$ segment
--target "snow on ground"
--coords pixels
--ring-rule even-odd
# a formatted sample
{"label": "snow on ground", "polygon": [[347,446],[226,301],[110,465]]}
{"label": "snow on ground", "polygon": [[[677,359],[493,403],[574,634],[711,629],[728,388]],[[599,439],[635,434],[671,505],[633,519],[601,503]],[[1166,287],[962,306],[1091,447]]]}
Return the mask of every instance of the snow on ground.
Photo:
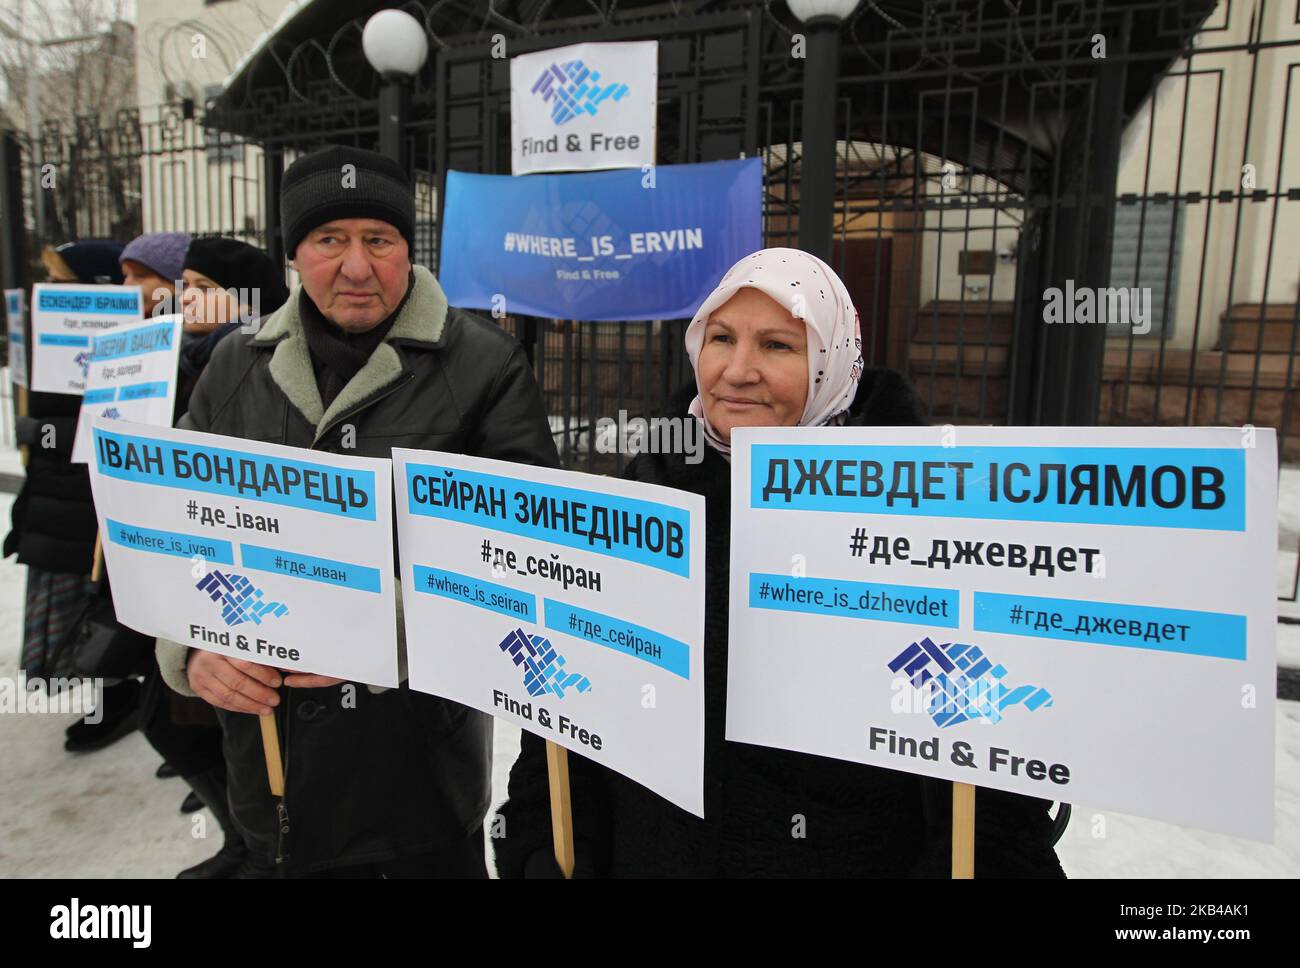
{"label": "snow on ground", "polygon": [[[167,878],[215,853],[221,845],[220,830],[208,811],[188,816],[178,810],[189,789],[181,779],[157,780],[153,774],[161,760],[138,730],[108,748],[87,754],[70,754],[63,750],[64,730],[80,717],[70,714],[0,714],[0,853],[0,877]],[[17,675],[26,569],[9,558],[0,563],[0,676],[9,679]],[[504,724],[496,725],[493,811],[505,798],[506,776],[519,748],[519,730]],[[12,495],[0,494],[0,531],[7,531]]]}
{"label": "snow on ground", "polygon": [[1069,825],[1057,849],[1067,875],[1079,878],[1211,878],[1300,877],[1300,703],[1280,700],[1277,705],[1277,735],[1275,753],[1275,831],[1272,845],[1075,804]]}
{"label": "snow on ground", "polygon": [[[193,818],[178,811],[187,789],[180,779],[161,781],[152,776],[160,760],[138,731],[103,751],[77,755],[63,751],[63,730],[77,715],[0,714],[0,877],[166,878],[216,852],[221,833],[207,811],[201,812],[207,830],[200,831]],[[1067,873],[1073,877],[1104,878],[1145,877],[1300,877],[1300,702],[1278,702],[1274,844],[1264,844],[1079,805],[1057,850]],[[0,563],[0,677],[16,675],[26,569],[8,558]],[[504,800],[508,772],[519,748],[519,730],[498,721],[494,747],[492,811]],[[1300,532],[1300,469],[1284,474],[1280,543],[1293,549]],[[1285,665],[1300,667],[1300,626],[1279,625],[1279,657]],[[7,529],[12,496],[0,493],[0,526]],[[0,471],[8,470],[13,453],[0,446]]]}

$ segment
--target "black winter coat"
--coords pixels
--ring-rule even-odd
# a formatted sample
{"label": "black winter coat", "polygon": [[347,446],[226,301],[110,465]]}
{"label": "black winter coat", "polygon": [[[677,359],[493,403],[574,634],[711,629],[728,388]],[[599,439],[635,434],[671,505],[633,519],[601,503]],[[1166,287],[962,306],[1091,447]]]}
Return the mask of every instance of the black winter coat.
{"label": "black winter coat", "polygon": [[[433,275],[417,266],[416,289],[370,360],[326,410],[322,407],[294,298],[265,320],[256,337],[233,333],[219,342],[193,393],[182,427],[247,439],[387,459],[394,447],[433,449],[549,466],[559,463],[532,368],[518,343],[497,325],[448,307]],[[293,875],[373,863],[441,850],[472,834],[482,823],[490,798],[491,719],[459,704],[409,689],[406,684],[377,693],[354,683],[355,708],[345,707],[344,687],[282,690],[276,713],[284,750],[287,824],[276,818],[279,805],[269,793],[258,717],[218,710],[224,727],[231,813],[253,848],[269,860],[278,855]],[[193,695],[183,674],[185,647],[160,640],[158,656],[166,679],[178,691]]]}
{"label": "black winter coat", "polygon": [[4,541],[3,555],[17,554],[18,563],[53,572],[90,575],[97,524],[86,464],[71,464],[71,455],[82,397],[75,395],[39,392],[28,395],[28,416],[18,419],[17,442],[29,446],[25,481],[11,509],[12,529]]}
{"label": "black winter coat", "polygon": [[[951,856],[951,785],[905,773],[820,756],[725,741],[729,579],[730,465],[708,446],[703,461],[691,466],[681,454],[641,454],[631,462],[625,477],[703,494],[706,500],[705,723],[705,819],[699,819],[629,779],[569,752],[578,876],[765,877],[865,877],[949,876]],[[1052,846],[1048,802],[981,788],[977,793],[976,876],[1064,877]],[[521,753],[511,772],[508,801],[502,808],[507,836],[493,841],[499,875],[509,878],[553,869],[544,741],[525,731]],[[921,407],[907,381],[890,370],[864,371],[847,423],[854,425],[914,425],[924,423]],[[674,400],[669,413],[684,413],[695,392],[693,385]],[[792,836],[801,819],[802,837]]]}

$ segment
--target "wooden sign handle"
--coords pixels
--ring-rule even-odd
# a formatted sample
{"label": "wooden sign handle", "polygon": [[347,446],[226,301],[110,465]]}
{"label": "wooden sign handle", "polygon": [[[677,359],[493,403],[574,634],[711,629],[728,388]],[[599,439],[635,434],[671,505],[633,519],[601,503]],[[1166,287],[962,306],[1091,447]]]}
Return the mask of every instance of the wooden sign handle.
{"label": "wooden sign handle", "polygon": [[951,875],[952,879],[974,879],[975,785],[953,782],[952,839],[952,854]]}
{"label": "wooden sign handle", "polygon": [[[25,417],[28,413],[28,391],[26,387],[19,385],[17,387],[17,417]],[[23,443],[19,448],[21,459],[21,463],[24,468],[28,466],[30,454],[29,445]]]}
{"label": "wooden sign handle", "polygon": [[275,797],[284,797],[284,775],[276,720],[273,713],[259,716],[270,791]]}
{"label": "wooden sign handle", "polygon": [[103,572],[103,549],[101,536],[98,532],[96,536],[93,554],[92,569],[90,577],[92,582],[100,582]]}
{"label": "wooden sign handle", "polygon": [[571,795],[567,755],[567,749],[547,740],[546,746],[554,851],[556,861],[565,878],[572,879],[575,863]]}

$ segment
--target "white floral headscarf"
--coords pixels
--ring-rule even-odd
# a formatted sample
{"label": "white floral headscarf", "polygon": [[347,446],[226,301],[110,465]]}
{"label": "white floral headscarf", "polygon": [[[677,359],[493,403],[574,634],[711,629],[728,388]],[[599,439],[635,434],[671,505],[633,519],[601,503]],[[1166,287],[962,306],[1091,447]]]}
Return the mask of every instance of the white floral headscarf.
{"label": "white floral headscarf", "polygon": [[[859,318],[846,287],[834,271],[819,258],[795,248],[767,248],[747,256],[734,265],[700,306],[685,333],[685,345],[699,386],[698,360],[703,344],[704,332],[710,316],[743,288],[753,288],[765,293],[806,325],[808,344],[808,394],[799,426],[818,426],[842,421],[856,394],[863,367]],[[701,421],[707,442],[726,456],[731,449],[710,424],[698,393],[689,406],[689,412]]]}

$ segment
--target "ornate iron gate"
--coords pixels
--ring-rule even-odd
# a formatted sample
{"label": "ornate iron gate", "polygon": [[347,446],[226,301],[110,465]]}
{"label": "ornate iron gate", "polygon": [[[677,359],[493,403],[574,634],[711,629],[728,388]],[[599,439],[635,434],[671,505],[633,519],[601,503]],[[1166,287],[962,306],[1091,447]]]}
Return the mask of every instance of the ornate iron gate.
{"label": "ornate iron gate", "polygon": [[[1295,415],[1300,304],[1300,166],[1288,152],[1300,110],[1291,94],[1300,52],[1300,12],[1275,0],[865,0],[844,29],[838,98],[831,106],[839,130],[835,262],[859,305],[868,364],[894,366],[910,375],[938,423],[1248,424],[1277,427],[1284,459],[1300,457]],[[232,235],[278,249],[275,203],[282,167],[298,153],[327,142],[377,144],[377,103],[335,55],[357,42],[351,22],[328,37],[306,39],[284,62],[282,84],[203,106],[188,102],[46,128],[38,145],[7,132],[3,211],[8,214],[3,260],[9,284],[31,280],[38,246],[74,237],[173,228]],[[760,154],[766,164],[765,223],[768,245],[795,244],[799,213],[801,100],[798,26],[781,5],[757,0],[664,4],[593,2],[565,21],[541,19],[573,4],[535,3],[536,18],[503,27],[508,55],[594,38],[660,40],[658,162],[668,164]],[[620,471],[624,457],[598,453],[591,430],[598,418],[654,413],[690,371],[681,348],[682,319],[615,324],[505,317],[530,352],[566,464],[595,471]],[[440,184],[446,170],[508,172],[509,64],[486,25],[451,37],[441,22],[461,7],[432,3],[423,9],[436,51],[415,89],[406,144],[414,161],[419,211],[417,261],[436,267]],[[1109,324],[1087,323],[1072,298],[1086,288],[1120,309],[1117,290],[1136,295],[1138,311]],[[1284,517],[1284,538],[1300,542],[1300,523]],[[1283,597],[1296,598],[1298,571]]]}

